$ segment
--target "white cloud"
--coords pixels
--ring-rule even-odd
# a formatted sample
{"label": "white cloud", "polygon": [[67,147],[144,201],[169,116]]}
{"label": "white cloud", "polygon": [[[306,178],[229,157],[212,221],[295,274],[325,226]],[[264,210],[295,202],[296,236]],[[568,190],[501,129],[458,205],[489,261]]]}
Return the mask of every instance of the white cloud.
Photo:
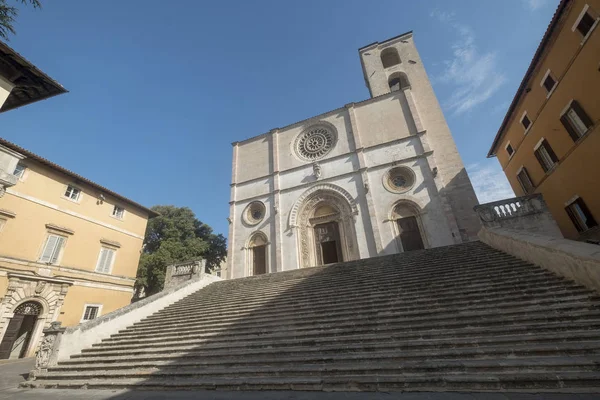
{"label": "white cloud", "polygon": [[485,164],[479,163],[472,164],[466,167],[468,173],[480,203],[486,203],[516,197],[505,175],[497,161],[491,162]]}
{"label": "white cloud", "polygon": [[543,6],[547,3],[547,0],[522,0],[525,6],[531,10],[531,11],[535,11]]}
{"label": "white cloud", "polygon": [[443,104],[455,114],[461,114],[488,100],[506,81],[506,77],[499,69],[497,65],[497,54],[493,52],[481,53],[475,43],[475,34],[469,26],[456,22],[454,13],[443,12],[435,9],[430,15],[443,23],[449,25],[459,38],[452,43],[453,57],[444,61],[446,71],[435,79],[444,84],[453,85],[455,89],[451,97]]}

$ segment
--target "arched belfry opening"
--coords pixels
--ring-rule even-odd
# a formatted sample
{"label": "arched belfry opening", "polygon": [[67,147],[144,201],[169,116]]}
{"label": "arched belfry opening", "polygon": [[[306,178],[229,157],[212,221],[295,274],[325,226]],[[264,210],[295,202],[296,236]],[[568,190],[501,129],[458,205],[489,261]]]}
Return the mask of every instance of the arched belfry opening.
{"label": "arched belfry opening", "polygon": [[400,252],[404,252],[418,250],[427,248],[427,238],[422,219],[422,213],[419,207],[412,202],[406,200],[402,200],[395,204],[392,210],[390,220],[394,221],[394,230],[398,247]]}
{"label": "arched belfry opening", "polygon": [[388,68],[398,64],[400,64],[401,61],[398,53],[396,49],[392,47],[384,49],[381,53],[381,60],[384,68]]}
{"label": "arched belfry opening", "polygon": [[389,78],[388,82],[391,93],[393,92],[405,89],[410,88],[410,83],[406,74],[401,72],[393,73]]}
{"label": "arched belfry opening", "polygon": [[357,208],[351,196],[344,190],[334,185],[324,184],[311,188],[299,198],[290,215],[290,226],[296,228],[298,233],[299,261],[300,267],[308,267],[358,259],[359,258],[356,238],[354,217],[357,213]]}
{"label": "arched belfry opening", "polygon": [[23,358],[28,354],[37,325],[39,316],[43,313],[43,307],[38,301],[27,301],[15,307],[12,318],[9,321],[0,345],[0,359],[8,359]]}
{"label": "arched belfry opening", "polygon": [[263,232],[258,231],[251,235],[247,245],[248,259],[248,275],[260,275],[268,272],[267,259],[268,238],[266,236]]}

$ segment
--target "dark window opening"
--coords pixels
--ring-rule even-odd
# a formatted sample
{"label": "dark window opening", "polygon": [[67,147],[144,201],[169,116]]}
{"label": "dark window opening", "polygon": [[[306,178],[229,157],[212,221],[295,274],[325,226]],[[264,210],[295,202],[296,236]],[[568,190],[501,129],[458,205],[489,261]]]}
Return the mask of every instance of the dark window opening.
{"label": "dark window opening", "polygon": [[586,37],[589,32],[591,29],[595,21],[595,19],[591,16],[589,12],[586,12],[582,17],[578,25],[577,26],[577,30],[581,33],[583,37]]}
{"label": "dark window opening", "polygon": [[556,84],[556,81],[548,74],[543,83],[544,88],[546,89],[548,93],[552,91],[552,90]]}
{"label": "dark window opening", "polygon": [[528,129],[531,124],[531,122],[527,115],[524,115],[523,119],[521,121],[522,124],[526,130]]}
{"label": "dark window opening", "polygon": [[388,68],[398,64],[400,64],[401,61],[397,51],[395,48],[388,48],[384,50],[383,50],[381,54],[381,60],[384,68]]}
{"label": "dark window opening", "polygon": [[577,198],[574,202],[570,204],[565,208],[567,213],[578,231],[579,232],[583,232],[598,225],[587,207],[585,203],[582,198]]}
{"label": "dark window opening", "polygon": [[534,153],[544,172],[550,171],[555,165],[559,161],[556,155],[549,144],[547,140],[544,139],[541,144],[534,152]]}
{"label": "dark window opening", "polygon": [[522,168],[520,172],[517,174],[517,178],[525,194],[530,194],[533,190],[534,186],[532,182],[526,169]]}

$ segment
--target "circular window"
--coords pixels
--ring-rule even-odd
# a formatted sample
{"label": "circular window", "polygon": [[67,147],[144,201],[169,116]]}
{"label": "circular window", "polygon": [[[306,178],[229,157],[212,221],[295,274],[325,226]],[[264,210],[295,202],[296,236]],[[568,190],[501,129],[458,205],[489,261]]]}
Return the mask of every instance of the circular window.
{"label": "circular window", "polygon": [[307,161],[314,161],[324,156],[331,151],[336,142],[336,136],[333,130],[328,127],[322,125],[318,125],[310,128],[300,134],[295,141],[295,152],[300,159]]}
{"label": "circular window", "polygon": [[264,203],[256,201],[249,204],[244,211],[243,216],[243,221],[250,225],[255,225],[262,221],[265,215],[266,209]]}
{"label": "circular window", "polygon": [[386,189],[392,192],[397,193],[402,193],[407,191],[411,189],[415,182],[415,174],[410,168],[406,167],[395,167],[386,172],[383,177],[383,184]]}

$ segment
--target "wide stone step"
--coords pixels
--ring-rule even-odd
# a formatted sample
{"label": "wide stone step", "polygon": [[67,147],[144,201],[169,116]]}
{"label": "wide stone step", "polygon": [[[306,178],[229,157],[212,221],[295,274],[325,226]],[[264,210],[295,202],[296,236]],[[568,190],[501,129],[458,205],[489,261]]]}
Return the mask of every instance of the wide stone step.
{"label": "wide stone step", "polygon": [[478,283],[471,285],[461,285],[466,291],[457,296],[456,289],[447,287],[438,289],[431,287],[426,290],[413,291],[407,290],[399,284],[391,284],[365,289],[348,291],[342,295],[338,292],[330,291],[330,296],[314,296],[309,292],[304,292],[300,295],[294,296],[282,294],[278,297],[259,296],[255,298],[249,296],[243,301],[232,299],[220,302],[182,301],[178,308],[166,308],[145,320],[162,319],[178,315],[182,312],[186,313],[193,312],[208,315],[247,309],[254,310],[267,303],[272,307],[287,306],[309,306],[311,301],[315,307],[338,303],[349,298],[374,299],[404,299],[409,303],[417,303],[423,300],[428,300],[461,297],[468,294],[481,293],[485,291],[498,291],[497,288],[506,289],[516,284],[528,284],[532,286],[535,282],[540,291],[544,286],[566,290],[584,290],[588,293],[593,293],[580,286],[573,284],[566,284],[558,279],[550,278],[542,274],[536,274],[529,277],[520,275],[518,281],[504,280],[488,281],[484,278],[476,281]]}
{"label": "wide stone step", "polygon": [[[194,334],[178,335],[172,339],[181,344],[186,343],[193,345],[222,343],[224,345],[239,342],[250,344],[269,340],[275,343],[282,341],[299,340],[342,341],[349,337],[363,337],[367,340],[372,337],[383,335],[391,339],[402,338],[420,338],[424,339],[460,337],[487,336],[513,334],[538,334],[553,333],[559,335],[563,332],[568,332],[576,330],[600,330],[600,319],[588,319],[590,320],[547,323],[537,323],[476,327],[472,327],[456,329],[435,329],[429,326],[418,329],[402,326],[379,326],[372,328],[358,328],[353,325],[345,329],[334,328],[327,331],[327,336],[324,336],[322,330],[268,334],[246,335],[207,336]],[[114,348],[124,349],[129,346],[141,347],[167,343],[171,338],[146,337],[134,339],[106,339],[99,343],[95,343],[91,347]]]}
{"label": "wide stone step", "polygon": [[226,322],[215,323],[208,325],[185,321],[179,324],[172,324],[158,328],[143,328],[131,327],[121,333],[113,335],[113,337],[133,336],[137,334],[175,333],[185,328],[194,329],[199,333],[218,332],[229,330],[243,331],[254,330],[265,330],[269,328],[275,330],[313,326],[319,323],[333,324],[346,321],[351,317],[359,317],[363,321],[369,321],[376,324],[383,323],[387,320],[402,320],[408,323],[419,321],[429,321],[433,323],[442,320],[450,319],[474,322],[481,318],[499,315],[504,317],[524,314],[547,313],[570,310],[599,310],[598,306],[589,302],[573,301],[571,302],[554,303],[543,306],[536,305],[520,307],[516,306],[509,309],[503,309],[492,307],[472,311],[448,308],[449,309],[437,309],[426,311],[410,311],[402,312],[373,310],[371,313],[339,314],[316,316],[311,319],[300,319],[293,321],[286,321],[285,325],[282,321],[266,319],[252,321]]}
{"label": "wide stone step", "polygon": [[181,318],[169,317],[162,319],[147,319],[131,326],[136,329],[149,328],[153,329],[168,324],[174,324],[180,326],[186,326],[183,324],[202,324],[209,325],[221,322],[246,321],[268,319],[281,321],[297,320],[326,315],[340,315],[370,313],[374,310],[418,312],[422,310],[461,308],[463,310],[474,310],[492,306],[499,307],[503,306],[510,307],[515,304],[526,305],[541,305],[559,302],[586,301],[596,300],[596,296],[585,290],[558,293],[548,292],[535,296],[519,293],[510,293],[506,295],[495,297],[480,297],[472,300],[432,299],[416,302],[405,301],[389,296],[380,300],[361,299],[357,304],[333,303],[326,306],[313,308],[305,307],[301,308],[289,307],[269,307],[269,312],[254,312],[254,310],[236,313],[215,314],[208,316],[199,315],[191,311],[186,314],[186,323],[181,323]]}
{"label": "wide stone step", "polygon": [[400,349],[434,349],[455,348],[514,343],[518,344],[533,343],[537,344],[550,342],[555,343],[581,341],[600,340],[600,329],[590,331],[578,331],[558,334],[539,334],[509,335],[489,337],[484,336],[467,338],[463,337],[427,339],[408,339],[400,337],[388,337],[381,335],[349,337],[344,340],[331,341],[311,340],[298,340],[286,342],[275,342],[271,341],[251,343],[203,344],[199,346],[195,343],[173,341],[167,344],[154,346],[150,348],[146,346],[129,346],[118,349],[110,348],[89,348],[83,350],[82,355],[86,357],[94,356],[98,357],[120,355],[124,351],[132,355],[152,353],[167,353],[171,351],[179,352],[194,349],[205,351],[224,351],[228,354],[235,349],[239,349],[241,355],[245,350],[274,352],[278,349],[283,352],[293,349],[310,348],[310,351],[329,351],[338,348],[348,351],[370,348],[376,350],[381,348]]}
{"label": "wide stone step", "polygon": [[[246,335],[251,336],[275,334],[283,335],[298,334],[319,330],[323,334],[334,332],[338,329],[358,329],[375,330],[381,327],[386,329],[395,328],[401,331],[429,329],[462,329],[472,327],[487,327],[508,326],[532,322],[544,323],[561,322],[565,323],[589,319],[595,319],[600,317],[600,311],[595,311],[571,309],[567,309],[546,313],[532,314],[526,313],[509,316],[505,315],[489,315],[469,320],[458,320],[450,317],[435,321],[421,318],[416,320],[399,320],[393,317],[389,318],[380,318],[375,322],[368,320],[349,320],[332,323],[328,321],[305,326],[271,328],[259,327],[252,329],[236,329],[231,327],[226,330],[219,329],[208,332],[202,333],[193,328],[177,331],[176,336],[181,337],[185,335],[195,335],[199,337],[219,337]],[[173,332],[158,332],[151,333],[120,333],[112,335],[111,339],[122,340],[135,340],[146,338],[167,339],[173,337]]]}
{"label": "wide stone step", "polygon": [[199,376],[203,375],[218,376],[254,376],[258,375],[269,376],[276,376],[319,375],[327,372],[361,374],[372,374],[414,372],[430,373],[435,372],[475,372],[479,373],[501,371],[541,371],[550,369],[564,371],[600,371],[600,357],[524,357],[517,359],[482,359],[460,360],[438,360],[391,362],[357,363],[331,362],[333,363],[279,365],[259,364],[246,367],[224,367],[199,364],[193,361],[173,363],[169,362],[132,362],[96,364],[64,365],[50,368],[48,373],[40,373],[35,376],[39,379],[75,379],[79,377],[104,377],[111,376],[111,371],[122,376],[141,370],[163,373],[174,369],[187,375],[189,371]]}
{"label": "wide stone step", "polygon": [[431,359],[452,358],[459,359],[486,356],[493,357],[513,355],[542,356],[550,355],[555,356],[590,354],[598,354],[600,350],[600,341],[591,340],[590,341],[568,342],[541,344],[532,343],[522,344],[494,344],[460,348],[451,348],[416,350],[392,343],[372,344],[359,347],[322,346],[318,348],[289,347],[282,349],[246,349],[242,351],[221,351],[215,350],[207,351],[197,348],[191,348],[182,352],[132,351],[123,356],[121,352],[114,355],[102,355],[82,354],[72,356],[70,360],[64,361],[62,365],[72,364],[76,361],[80,363],[106,362],[123,361],[134,356],[138,361],[163,360],[180,360],[192,358],[201,359],[205,362],[237,364],[275,362],[282,363],[291,362],[312,363],[346,356],[346,359],[363,360],[388,360]]}
{"label": "wide stone step", "polygon": [[79,370],[73,367],[52,368],[49,372],[36,374],[36,379],[49,379],[53,380],[101,378],[106,379],[113,379],[163,376],[173,378],[208,377],[240,377],[273,376],[284,377],[319,376],[323,377],[341,374],[364,375],[380,375],[412,373],[494,373],[499,372],[508,373],[543,371],[581,371],[585,372],[600,371],[600,357],[547,357],[545,358],[525,358],[517,360],[447,360],[420,362],[353,364],[308,364],[275,366],[267,365],[257,365],[250,367],[222,368],[218,367],[211,367],[207,368],[200,365],[172,365],[166,364],[159,366],[147,367],[131,364],[132,368],[110,368],[106,370]]}
{"label": "wide stone step", "polygon": [[[549,281],[560,282],[566,281],[538,267],[530,267],[519,263],[520,268],[513,267],[509,268],[504,265],[497,267],[493,270],[480,267],[473,271],[456,271],[450,276],[442,276],[436,275],[434,280],[430,282],[424,279],[411,281],[402,279],[391,274],[387,274],[386,279],[368,279],[364,276],[359,278],[343,280],[326,284],[314,284],[298,283],[287,288],[281,285],[273,286],[267,289],[251,288],[247,290],[236,290],[223,288],[219,291],[207,292],[190,296],[178,303],[171,305],[168,309],[178,310],[184,305],[200,301],[204,304],[220,304],[224,301],[229,301],[255,299],[259,300],[265,297],[280,297],[283,293],[289,296],[298,295],[304,297],[308,294],[312,297],[319,299],[319,295],[333,292],[337,294],[353,293],[357,291],[367,292],[374,289],[381,291],[401,287],[403,291],[410,291],[417,292],[425,288],[444,288],[461,286],[469,282],[492,282],[516,280],[520,281],[535,277],[546,277]],[[216,282],[214,290],[218,289],[221,282]],[[448,281],[444,283],[446,277]]]}
{"label": "wide stone step", "polygon": [[537,391],[553,391],[568,389],[571,393],[573,388],[593,391],[600,387],[600,374],[596,372],[561,372],[497,373],[491,376],[458,373],[454,374],[405,374],[368,376],[340,375],[329,377],[311,377],[291,378],[287,377],[207,378],[172,379],[168,377],[160,378],[99,379],[77,380],[40,380],[24,382],[25,386],[36,388],[47,388],[118,389],[135,388],[140,390],[301,390],[347,391],[352,390],[379,391],[420,390],[512,390],[533,389]]}

